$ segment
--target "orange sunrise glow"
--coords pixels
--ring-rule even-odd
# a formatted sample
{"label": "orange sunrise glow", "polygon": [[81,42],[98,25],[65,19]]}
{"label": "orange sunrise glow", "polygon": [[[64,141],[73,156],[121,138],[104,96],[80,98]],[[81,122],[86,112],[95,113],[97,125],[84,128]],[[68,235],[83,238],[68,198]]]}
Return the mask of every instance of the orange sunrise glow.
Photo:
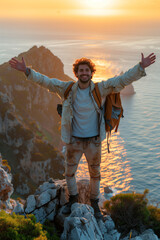
{"label": "orange sunrise glow", "polygon": [[153,32],[157,33],[157,29],[159,28],[160,20],[160,1],[158,0],[153,1],[149,0],[148,1],[142,0],[141,1],[135,0],[125,1],[127,0],[58,0],[60,1],[52,0],[34,0],[36,1],[28,0],[6,0],[1,2],[0,15],[0,24],[5,23],[4,28],[9,26],[12,30],[12,26],[29,29],[29,31],[33,29],[39,31],[46,30],[66,33],[69,32],[88,34],[90,37],[90,33],[103,34],[119,34],[132,32],[134,34],[144,34],[145,30],[148,35],[149,28]]}
{"label": "orange sunrise glow", "polygon": [[49,17],[54,18],[61,14],[61,10],[65,15],[72,14],[74,15],[74,10],[77,15],[79,10],[79,15],[83,14],[83,9],[86,16],[88,10],[88,15],[91,15],[91,12],[94,15],[112,15],[113,12],[114,15],[119,14],[127,15],[129,14],[141,17],[149,18],[153,18],[157,17],[160,18],[159,14],[160,4],[159,0],[152,1],[150,0],[146,1],[142,0],[141,1],[135,0],[128,1],[124,0],[80,0],[82,1],[76,0],[61,0],[57,1],[53,0],[34,0],[36,1],[28,0],[22,0],[24,1],[16,0],[14,1],[10,0],[6,0],[1,3],[0,14],[0,18],[13,18],[11,17],[20,18],[34,18],[36,17],[41,18],[45,18]]}

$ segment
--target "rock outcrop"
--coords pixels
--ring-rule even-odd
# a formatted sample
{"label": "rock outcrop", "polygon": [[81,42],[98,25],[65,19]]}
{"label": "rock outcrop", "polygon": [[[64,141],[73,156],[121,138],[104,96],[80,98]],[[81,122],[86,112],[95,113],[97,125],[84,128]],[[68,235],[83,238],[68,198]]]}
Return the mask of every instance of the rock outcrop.
{"label": "rock outcrop", "polygon": [[[25,200],[20,199],[16,201],[9,198],[13,191],[13,186],[11,182],[11,178],[6,177],[9,175],[5,171],[1,171],[3,166],[1,157],[0,160],[0,210],[4,209],[10,214],[12,209],[12,213],[21,214],[21,215],[34,214],[37,222],[44,223],[47,219],[52,222],[61,229],[61,240],[70,240],[74,239],[79,240],[98,240],[120,240],[120,239],[121,235],[116,229],[113,221],[110,216],[106,214],[105,210],[101,208],[102,212],[104,216],[103,219],[95,219],[94,214],[94,209],[90,206],[89,197],[89,181],[84,179],[77,182],[78,186],[79,199],[79,203],[74,203],[71,208],[71,215],[65,215],[62,213],[65,206],[65,204],[68,200],[68,194],[66,182],[65,180],[54,180],[50,178],[48,181],[39,186],[35,193],[31,195]],[[128,236],[125,238],[121,238],[123,240],[131,239],[134,240],[158,240],[158,238],[151,229],[144,231],[141,235],[134,233],[132,239]],[[6,173],[1,176],[1,172]]]}
{"label": "rock outcrop", "polygon": [[[56,95],[49,92],[45,89],[27,80],[24,74],[13,69],[9,65],[9,63],[0,64],[0,150],[4,159],[8,160],[13,176],[13,181],[16,192],[22,195],[30,194],[39,184],[45,181],[50,177],[63,179],[64,165],[64,159],[61,153],[62,145],[59,128],[60,124],[60,118],[57,113],[57,103],[60,103],[60,98]],[[64,73],[63,64],[60,59],[52,54],[51,51],[42,46],[38,48],[35,46],[26,52],[20,54],[17,59],[21,60],[22,56],[23,56],[27,64],[37,71],[50,77],[53,77],[61,79],[65,81],[72,80]]]}
{"label": "rock outcrop", "polygon": [[114,224],[112,220],[109,216],[106,216],[106,218],[104,221],[100,220],[96,220],[94,216],[94,211],[92,207],[88,205],[84,204],[74,203],[76,204],[73,204],[71,209],[71,213],[69,217],[65,218],[64,225],[64,230],[61,236],[61,240],[69,240],[73,239],[80,240],[86,240],[86,239],[90,240],[97,239],[102,240],[115,239],[119,239],[120,235],[116,229]]}
{"label": "rock outcrop", "polygon": [[21,118],[17,116],[14,110],[14,105],[9,102],[9,98],[6,94],[0,93],[0,106],[1,104],[0,113],[0,141],[1,151],[3,155],[3,158],[7,158],[10,166],[13,171],[13,182],[15,190],[18,194],[23,195],[27,195],[32,193],[38,184],[47,180],[51,176],[62,179],[64,170],[64,157],[52,144],[40,137],[35,134],[37,130],[36,127],[29,128]]}
{"label": "rock outcrop", "polygon": [[135,94],[135,92],[134,88],[132,84],[131,84],[127,86],[120,92],[122,96],[123,95],[127,95],[126,96]]}
{"label": "rock outcrop", "polygon": [[[44,223],[46,219],[53,221],[64,229],[62,233],[61,238],[63,240],[75,239],[79,240],[86,239],[119,239],[120,233],[118,233],[112,220],[109,216],[105,216],[105,221],[100,220],[97,222],[94,216],[94,210],[90,205],[89,198],[89,184],[88,180],[82,180],[78,181],[79,203],[72,204],[71,214],[68,216],[63,215],[62,212],[65,204],[68,200],[68,193],[66,184],[65,180],[57,180],[49,179],[49,181],[44,183],[35,191],[34,195],[30,195],[27,199],[24,205],[17,201],[17,205],[13,210],[15,213],[24,215],[29,214],[35,214],[37,222]],[[87,195],[84,189],[84,185],[87,191]],[[85,196],[88,196],[86,199]]]}
{"label": "rock outcrop", "polygon": [[[25,215],[31,213],[35,215],[37,220],[42,223],[47,219],[53,222],[62,229],[61,240],[70,240],[74,239],[79,240],[125,240],[129,239],[134,240],[159,240],[152,230],[147,230],[140,235],[136,234],[131,238],[128,237],[122,238],[120,233],[116,230],[115,225],[113,221],[109,215],[107,215],[103,209],[101,209],[104,215],[104,219],[95,220],[94,213],[94,209],[90,206],[89,199],[85,199],[85,196],[89,196],[89,184],[88,180],[82,180],[78,181],[79,203],[74,203],[71,208],[71,215],[66,215],[62,214],[63,208],[65,207],[64,205],[68,200],[68,193],[65,180],[57,180],[49,179],[49,181],[44,183],[36,190],[34,195],[30,195],[27,199],[24,205],[17,203],[17,205],[13,211],[19,214],[23,214]],[[88,192],[83,191],[85,185],[86,185],[85,189]],[[84,202],[80,202],[84,200]],[[85,203],[88,202],[88,204]]]}
{"label": "rock outcrop", "polygon": [[[126,86],[125,87],[123,90],[121,90],[120,94],[122,95],[126,95],[127,96],[135,94],[135,91],[132,82],[130,85]],[[123,70],[119,75],[123,75],[124,74]]]}

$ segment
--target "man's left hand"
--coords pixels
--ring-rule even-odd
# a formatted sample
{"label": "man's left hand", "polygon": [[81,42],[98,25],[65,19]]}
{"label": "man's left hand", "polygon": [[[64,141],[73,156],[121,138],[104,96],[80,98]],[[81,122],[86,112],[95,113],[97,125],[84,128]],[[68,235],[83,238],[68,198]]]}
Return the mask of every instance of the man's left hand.
{"label": "man's left hand", "polygon": [[152,53],[148,56],[145,58],[144,57],[143,53],[141,53],[141,58],[142,56],[140,64],[143,69],[144,69],[149,66],[155,62],[156,56],[154,53]]}

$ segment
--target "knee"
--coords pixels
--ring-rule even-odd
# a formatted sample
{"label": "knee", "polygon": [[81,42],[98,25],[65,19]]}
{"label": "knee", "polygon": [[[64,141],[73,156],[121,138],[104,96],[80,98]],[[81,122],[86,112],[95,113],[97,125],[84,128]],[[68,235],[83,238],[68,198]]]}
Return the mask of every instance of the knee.
{"label": "knee", "polygon": [[75,174],[73,174],[65,173],[65,178],[71,178],[75,176]]}
{"label": "knee", "polygon": [[75,173],[77,169],[77,165],[76,164],[70,165],[71,164],[67,164],[65,168],[65,177],[71,177],[71,178],[75,176]]}
{"label": "knee", "polygon": [[92,179],[96,181],[100,181],[101,179],[101,175],[100,174],[96,176],[91,176],[91,180]]}
{"label": "knee", "polygon": [[89,167],[90,177],[96,179],[100,179],[101,178],[100,169],[100,165],[99,164],[97,165],[92,165]]}

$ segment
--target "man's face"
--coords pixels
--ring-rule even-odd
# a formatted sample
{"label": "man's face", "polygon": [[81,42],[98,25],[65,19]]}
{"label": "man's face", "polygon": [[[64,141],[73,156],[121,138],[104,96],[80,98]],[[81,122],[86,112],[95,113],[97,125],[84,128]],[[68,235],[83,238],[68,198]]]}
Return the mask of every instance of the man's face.
{"label": "man's face", "polygon": [[79,64],[78,70],[76,74],[76,76],[80,82],[85,83],[86,83],[90,81],[92,77],[92,73],[91,70],[87,64],[81,64],[80,66]]}

